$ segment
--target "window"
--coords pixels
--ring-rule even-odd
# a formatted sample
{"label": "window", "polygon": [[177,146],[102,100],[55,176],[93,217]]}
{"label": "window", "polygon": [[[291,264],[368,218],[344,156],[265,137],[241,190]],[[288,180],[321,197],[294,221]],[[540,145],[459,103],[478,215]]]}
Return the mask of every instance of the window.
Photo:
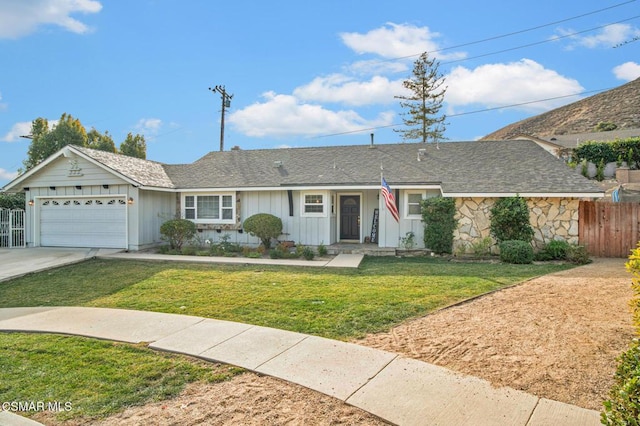
{"label": "window", "polygon": [[405,198],[406,212],[406,218],[421,218],[421,202],[424,198],[424,193],[420,192],[406,192]]}
{"label": "window", "polygon": [[234,195],[188,195],[184,197],[184,217],[197,222],[234,223]]}
{"label": "window", "polygon": [[325,216],[325,194],[321,193],[302,193],[302,216]]}

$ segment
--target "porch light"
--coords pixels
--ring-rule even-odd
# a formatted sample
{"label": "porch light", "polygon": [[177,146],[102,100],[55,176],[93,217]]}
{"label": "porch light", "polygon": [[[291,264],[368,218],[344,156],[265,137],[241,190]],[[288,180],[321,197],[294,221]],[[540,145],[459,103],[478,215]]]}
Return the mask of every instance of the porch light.
{"label": "porch light", "polygon": [[34,200],[32,199],[30,199],[28,203],[29,206],[33,206],[34,204]]}
{"label": "porch light", "polygon": [[131,197],[129,197],[127,201],[127,204],[130,205],[134,204],[134,199]]}

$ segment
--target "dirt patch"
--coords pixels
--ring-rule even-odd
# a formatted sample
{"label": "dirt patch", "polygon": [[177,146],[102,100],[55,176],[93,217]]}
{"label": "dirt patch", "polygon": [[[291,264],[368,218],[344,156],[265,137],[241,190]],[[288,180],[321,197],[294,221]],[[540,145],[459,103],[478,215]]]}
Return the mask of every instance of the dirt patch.
{"label": "dirt patch", "polygon": [[[486,379],[496,386],[507,386],[547,398],[599,411],[611,387],[617,356],[626,349],[634,335],[631,314],[628,303],[633,294],[630,285],[631,276],[625,271],[623,259],[599,259],[590,265],[542,277],[403,324],[386,333],[370,335],[356,343],[393,352]],[[129,409],[98,424],[103,425],[222,425],[231,424],[254,425],[333,425],[386,424],[377,418],[328,396],[269,377],[247,373],[220,384],[192,384],[176,399]]]}
{"label": "dirt patch", "polygon": [[630,286],[631,275],[625,271],[623,259],[597,259],[594,263],[578,268],[545,276],[403,324],[387,333],[368,336],[357,343],[394,352],[488,380],[495,386],[507,386],[543,397],[600,411],[613,382],[617,356],[626,349],[634,336],[629,301],[633,294]]}
{"label": "dirt patch", "polygon": [[93,425],[104,426],[141,425],[168,426],[173,425],[248,425],[252,426],[271,425],[385,425],[388,424],[363,411],[347,405],[336,399],[274,378],[250,373],[245,373],[226,382],[215,384],[199,383],[188,385],[178,398],[140,407],[134,407],[100,422],[92,422]]}

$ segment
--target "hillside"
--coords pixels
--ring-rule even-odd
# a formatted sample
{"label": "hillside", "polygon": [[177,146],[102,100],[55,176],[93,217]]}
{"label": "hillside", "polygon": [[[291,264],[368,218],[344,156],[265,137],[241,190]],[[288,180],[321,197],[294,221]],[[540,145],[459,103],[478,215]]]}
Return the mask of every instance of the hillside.
{"label": "hillside", "polygon": [[504,140],[512,138],[519,134],[525,134],[542,138],[557,135],[594,132],[597,124],[601,122],[614,123],[619,130],[634,128],[640,128],[640,78],[618,87],[547,112],[512,124],[485,136],[480,140]]}

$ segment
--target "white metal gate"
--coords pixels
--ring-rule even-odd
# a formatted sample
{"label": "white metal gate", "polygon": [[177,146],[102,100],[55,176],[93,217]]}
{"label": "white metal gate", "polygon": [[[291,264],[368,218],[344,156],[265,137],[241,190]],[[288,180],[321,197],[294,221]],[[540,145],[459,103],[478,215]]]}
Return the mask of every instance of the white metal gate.
{"label": "white metal gate", "polygon": [[21,247],[25,247],[25,211],[16,209],[17,210],[0,209],[0,247],[8,248]]}

